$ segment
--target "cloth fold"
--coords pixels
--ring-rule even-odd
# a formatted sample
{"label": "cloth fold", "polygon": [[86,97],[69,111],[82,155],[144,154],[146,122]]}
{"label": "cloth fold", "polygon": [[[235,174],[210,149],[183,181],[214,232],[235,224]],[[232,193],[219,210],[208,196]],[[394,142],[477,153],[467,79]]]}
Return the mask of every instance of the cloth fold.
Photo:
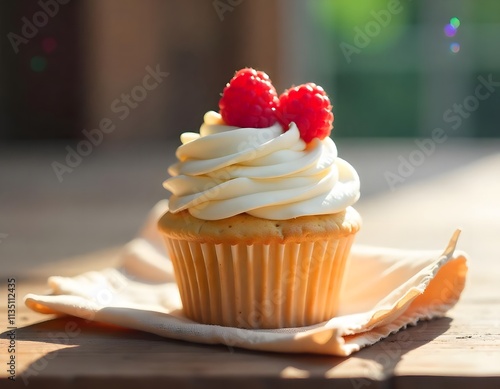
{"label": "cloth fold", "polygon": [[184,316],[171,262],[167,256],[163,241],[155,226],[159,216],[168,209],[168,201],[163,200],[154,207],[139,235],[122,249],[120,267],[88,272],[74,277],[49,277],[48,283],[53,293],[49,295],[28,294],[25,298],[26,305],[37,312],[66,314],[90,320],[108,323],[152,333],[169,338],[208,344],[221,344],[255,350],[297,353],[308,353],[347,356],[419,321],[443,316],[458,300],[464,287],[467,271],[467,254],[455,249],[460,231],[456,230],[444,252],[405,250],[354,245],[349,258],[350,264],[346,273],[345,288],[339,314],[330,320],[313,326],[270,330],[254,330],[199,324]]}

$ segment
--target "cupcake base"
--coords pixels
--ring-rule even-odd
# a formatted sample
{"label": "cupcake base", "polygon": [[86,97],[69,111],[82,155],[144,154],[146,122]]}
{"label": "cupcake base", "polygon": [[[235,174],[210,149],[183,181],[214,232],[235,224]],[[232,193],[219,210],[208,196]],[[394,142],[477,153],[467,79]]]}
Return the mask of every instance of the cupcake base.
{"label": "cupcake base", "polygon": [[[298,233],[265,242],[253,242],[240,236],[251,237],[250,232],[241,230],[243,225],[250,229],[249,215],[245,215],[245,220],[227,219],[225,225],[238,230],[232,233],[244,241],[237,243],[223,234],[217,239],[201,232],[189,239],[186,230],[170,232],[168,220],[172,219],[172,214],[161,219],[160,224],[173,265],[186,317],[201,323],[246,328],[280,328],[312,325],[333,318],[338,310],[347,258],[359,224],[359,215],[353,210],[346,213],[324,216],[319,219],[296,218],[293,222],[308,230],[307,223],[315,223],[315,229],[332,228],[332,216],[337,219],[336,233],[316,233],[316,239],[310,234],[301,235],[293,228],[289,229]],[[281,234],[291,226],[283,227],[288,221],[280,221]],[[182,215],[185,223],[193,216]],[[277,221],[266,221],[272,223],[276,227]],[[191,224],[188,230],[196,227]]]}

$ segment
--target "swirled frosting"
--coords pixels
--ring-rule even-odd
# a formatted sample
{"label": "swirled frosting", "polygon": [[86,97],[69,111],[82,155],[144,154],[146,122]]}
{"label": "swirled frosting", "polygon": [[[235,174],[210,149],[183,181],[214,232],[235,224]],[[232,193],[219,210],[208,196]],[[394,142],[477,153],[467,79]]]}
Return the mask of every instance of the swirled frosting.
{"label": "swirled frosting", "polygon": [[285,133],[279,123],[267,128],[241,128],[225,125],[218,113],[211,111],[206,113],[199,133],[186,132],[181,135],[182,144],[177,150],[176,155],[179,161],[169,168],[170,177],[162,185],[173,194],[168,202],[171,213],[187,210],[195,217],[206,220],[217,220],[243,213],[266,219],[283,220],[301,216],[337,213],[356,202],[360,195],[360,182],[357,172],[349,163],[338,157],[335,143],[328,137],[322,140],[316,139],[307,144],[301,139],[298,129],[293,122]]}

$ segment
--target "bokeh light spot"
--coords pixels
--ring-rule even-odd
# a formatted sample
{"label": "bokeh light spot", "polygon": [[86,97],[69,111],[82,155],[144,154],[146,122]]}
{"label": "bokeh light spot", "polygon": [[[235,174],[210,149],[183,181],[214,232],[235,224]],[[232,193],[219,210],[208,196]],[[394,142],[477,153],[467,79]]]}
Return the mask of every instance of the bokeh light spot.
{"label": "bokeh light spot", "polygon": [[451,52],[456,54],[457,53],[460,51],[460,44],[456,42],[454,42],[450,44],[450,50]]}
{"label": "bokeh light spot", "polygon": [[450,24],[447,24],[444,28],[444,32],[447,37],[452,37],[456,35],[457,29]]}
{"label": "bokeh light spot", "polygon": [[37,72],[41,72],[45,70],[47,66],[47,60],[43,57],[39,56],[36,56],[32,57],[30,62],[31,68],[33,71]]}
{"label": "bokeh light spot", "polygon": [[48,54],[56,50],[57,46],[57,42],[54,38],[50,37],[47,37],[42,40],[42,48],[44,52]]}
{"label": "bokeh light spot", "polygon": [[452,17],[450,20],[450,24],[453,28],[458,29],[458,28],[460,25],[460,20],[456,17]]}

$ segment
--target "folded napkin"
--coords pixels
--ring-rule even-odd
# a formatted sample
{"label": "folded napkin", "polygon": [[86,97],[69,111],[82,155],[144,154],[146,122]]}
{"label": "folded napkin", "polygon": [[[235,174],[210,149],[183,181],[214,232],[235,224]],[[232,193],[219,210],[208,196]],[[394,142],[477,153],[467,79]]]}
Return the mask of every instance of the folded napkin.
{"label": "folded napkin", "polygon": [[127,244],[122,250],[120,266],[99,271],[92,271],[73,277],[49,277],[48,283],[52,290],[52,295],[28,294],[25,298],[26,305],[37,312],[46,313],[61,313],[99,322],[104,322],[148,332],[169,338],[209,344],[221,344],[256,350],[297,353],[310,353],[346,356],[410,325],[414,325],[420,320],[441,317],[457,302],[464,287],[467,270],[465,252],[454,251],[460,231],[455,232],[443,253],[434,251],[414,251],[356,245],[352,248],[339,315],[331,320],[313,326],[270,330],[252,330],[200,324],[185,317],[174,276],[172,265],[166,254],[162,239],[156,228],[157,219],[168,207],[168,201],[161,201],[153,209],[138,237]]}

